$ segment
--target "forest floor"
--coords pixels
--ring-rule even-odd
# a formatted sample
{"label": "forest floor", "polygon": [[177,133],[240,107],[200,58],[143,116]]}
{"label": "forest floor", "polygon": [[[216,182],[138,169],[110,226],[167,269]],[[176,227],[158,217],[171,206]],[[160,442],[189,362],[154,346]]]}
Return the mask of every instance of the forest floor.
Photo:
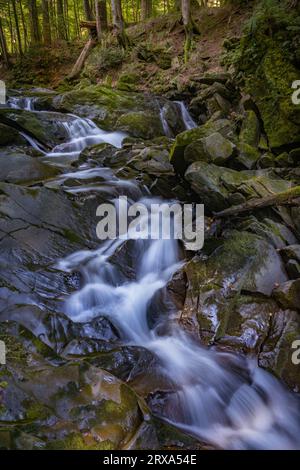
{"label": "forest floor", "polygon": [[[103,40],[103,44],[96,47],[92,53],[79,80],[84,80],[114,86],[118,86],[119,77],[129,76],[129,82],[134,81],[134,90],[153,92],[159,94],[167,92],[169,88],[176,86],[179,90],[189,81],[207,71],[221,71],[222,45],[226,38],[240,37],[244,25],[251,14],[248,10],[242,10],[231,7],[224,8],[204,8],[194,13],[194,18],[201,32],[200,36],[195,35],[188,63],[184,63],[183,55],[184,29],[179,20],[179,16],[173,13],[155,18],[145,22],[129,26],[127,32],[131,42],[131,49],[125,52],[120,50],[115,43],[115,39],[109,32]],[[65,79],[71,70],[85,42],[83,40],[70,43],[61,43],[54,45],[50,48],[39,48],[14,64],[13,69],[5,74],[1,69],[1,74],[13,88],[28,86],[41,86],[51,88],[63,88],[68,86]]]}

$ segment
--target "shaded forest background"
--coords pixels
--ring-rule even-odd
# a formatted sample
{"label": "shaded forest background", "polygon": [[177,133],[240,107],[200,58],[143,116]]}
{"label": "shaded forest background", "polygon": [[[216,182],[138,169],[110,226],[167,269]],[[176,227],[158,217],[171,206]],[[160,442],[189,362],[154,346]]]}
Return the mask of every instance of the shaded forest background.
{"label": "shaded forest background", "polygon": [[[239,60],[239,52],[246,50],[241,40],[239,51],[229,45],[244,37],[248,45],[248,56],[255,58],[259,54],[260,34],[273,37],[277,31],[286,30],[286,37],[279,41],[286,53],[295,55],[300,48],[300,24],[298,12],[299,0],[85,0],[0,0],[0,75],[12,85],[66,87],[69,79],[111,85],[117,83],[122,75],[126,76],[122,87],[128,89],[150,89],[158,93],[167,91],[169,86],[173,86],[175,79],[177,88],[193,76],[209,70],[219,71],[224,64],[229,66]],[[225,44],[227,57],[223,58]]]}

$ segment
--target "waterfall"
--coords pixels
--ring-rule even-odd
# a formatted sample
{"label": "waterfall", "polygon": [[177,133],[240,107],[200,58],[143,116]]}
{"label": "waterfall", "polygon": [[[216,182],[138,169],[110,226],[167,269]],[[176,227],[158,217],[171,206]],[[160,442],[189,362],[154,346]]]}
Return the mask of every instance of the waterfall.
{"label": "waterfall", "polygon": [[21,109],[31,111],[35,110],[34,109],[34,105],[36,98],[37,97],[9,97],[7,101],[8,108],[9,107],[13,109]]}
{"label": "waterfall", "polygon": [[[159,373],[170,385],[170,392],[166,397],[159,415],[177,427],[219,448],[232,449],[295,449],[300,447],[300,423],[299,404],[297,398],[291,393],[273,376],[256,365],[254,360],[248,358],[203,347],[181,330],[177,324],[170,328],[171,320],[166,313],[162,313],[160,318],[154,326],[150,326],[148,316],[149,306],[159,292],[166,292],[166,285],[182,264],[176,240],[135,240],[136,247],[133,262],[134,278],[121,274],[113,260],[113,255],[125,241],[117,239],[107,241],[95,251],[88,250],[75,253],[58,262],[58,268],[67,271],[80,271],[84,282],[82,287],[67,298],[65,304],[65,312],[75,322],[87,322],[99,316],[107,316],[118,331],[123,344],[146,348],[157,358],[159,365]],[[141,202],[149,206],[155,199],[142,196]],[[120,192],[123,184],[120,180]]]}
{"label": "waterfall", "polygon": [[[99,316],[106,316],[118,331],[122,344],[146,348],[156,357],[158,365],[157,373],[169,387],[161,407],[157,409],[157,403],[149,403],[160,417],[192,435],[218,448],[231,449],[300,449],[300,415],[298,398],[287,390],[275,377],[257,366],[255,361],[244,356],[204,347],[182,330],[171,315],[176,312],[165,288],[174,274],[184,264],[177,240],[133,240],[129,230],[127,239],[135,246],[130,254],[126,241],[119,238],[102,243],[96,250],[82,250],[57,261],[56,267],[64,272],[80,271],[82,280],[82,286],[65,299],[65,314],[75,322],[87,322]],[[140,201],[148,207],[157,200],[148,196],[136,182],[117,179],[109,168],[87,168],[83,165],[77,169],[59,176],[58,181],[73,177],[79,184],[65,190],[76,192],[93,190],[108,191],[108,201],[120,195],[129,194],[129,203]],[[90,120],[68,115],[62,123],[68,137],[66,142],[59,145],[46,155],[49,161],[54,158],[64,156],[77,157],[87,146],[105,142],[120,147],[126,134],[122,132],[107,132],[100,129]],[[118,250],[122,247],[131,258],[130,274],[117,268]],[[178,103],[186,128],[193,128],[195,124],[182,103]],[[161,314],[153,321],[149,321],[150,309],[154,305]],[[11,106],[30,106],[19,98],[18,102],[11,100]],[[84,184],[91,178],[97,179],[98,183],[91,186]],[[30,145],[37,146],[36,142],[24,134]],[[167,127],[162,109],[161,117]],[[160,293],[160,303],[156,303]]]}
{"label": "waterfall", "polygon": [[91,120],[77,117],[78,116],[68,115],[70,119],[66,120],[62,124],[68,136],[68,141],[57,146],[47,155],[50,157],[59,157],[63,155],[77,158],[79,155],[86,147],[102,143],[108,143],[118,148],[122,147],[122,142],[127,134],[121,131],[109,132],[99,129]]}
{"label": "waterfall", "polygon": [[180,110],[183,122],[185,126],[186,130],[192,129],[196,127],[197,127],[197,125],[192,118],[183,101],[176,101],[175,102],[178,106]]}

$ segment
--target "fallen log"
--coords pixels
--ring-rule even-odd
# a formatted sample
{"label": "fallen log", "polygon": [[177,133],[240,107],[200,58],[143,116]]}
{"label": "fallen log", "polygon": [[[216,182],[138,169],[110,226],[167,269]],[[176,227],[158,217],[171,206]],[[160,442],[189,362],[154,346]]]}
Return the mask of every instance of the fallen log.
{"label": "fallen log", "polygon": [[52,150],[52,148],[47,144],[34,135],[33,133],[15,121],[7,117],[0,114],[0,123],[1,123],[18,131],[19,133],[24,134],[37,142],[43,151],[48,152]]}
{"label": "fallen log", "polygon": [[265,197],[252,199],[246,202],[229,208],[219,212],[215,212],[214,215],[215,218],[220,218],[237,215],[241,213],[272,206],[276,206],[289,204],[294,203],[294,205],[300,205],[300,202],[294,200],[300,197],[300,186],[296,186],[285,191]]}
{"label": "fallen log", "polygon": [[83,49],[72,70],[68,77],[69,79],[73,79],[77,77],[80,73],[89,54],[92,49],[97,43],[96,39],[95,39],[91,37],[86,44]]}
{"label": "fallen log", "polygon": [[94,29],[96,30],[97,28],[96,21],[81,21],[80,24],[80,28],[85,29]]}

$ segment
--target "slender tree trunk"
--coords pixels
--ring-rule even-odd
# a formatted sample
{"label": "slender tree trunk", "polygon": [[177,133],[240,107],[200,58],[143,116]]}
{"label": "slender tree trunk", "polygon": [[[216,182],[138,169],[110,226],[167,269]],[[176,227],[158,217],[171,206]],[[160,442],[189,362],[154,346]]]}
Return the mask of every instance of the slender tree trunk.
{"label": "slender tree trunk", "polygon": [[96,19],[97,37],[99,43],[101,41],[102,31],[101,25],[100,8],[100,2],[99,0],[95,0],[95,9]]}
{"label": "slender tree trunk", "polygon": [[28,46],[28,38],[27,27],[25,19],[23,7],[22,2],[22,0],[18,0],[19,2],[21,18],[23,31],[24,37],[25,50],[27,50]]}
{"label": "slender tree trunk", "polygon": [[58,38],[61,40],[66,40],[66,31],[65,18],[64,13],[63,0],[57,0],[57,18],[58,34]]}
{"label": "slender tree trunk", "polygon": [[129,39],[126,34],[125,30],[123,17],[121,4],[121,0],[111,0],[112,15],[113,21],[113,26],[117,36],[118,41],[121,46],[126,49],[129,45]]}
{"label": "slender tree trunk", "polygon": [[16,6],[16,0],[12,0],[12,6],[14,19],[15,23],[16,33],[18,43],[18,47],[20,56],[24,55],[23,54],[22,47],[21,35],[20,32],[18,16]]}
{"label": "slender tree trunk", "polygon": [[10,34],[10,43],[12,55],[15,51],[14,44],[14,35],[12,22],[11,13],[10,3],[8,3],[8,22]]}
{"label": "slender tree trunk", "polygon": [[37,5],[36,0],[29,0],[28,3],[30,17],[31,37],[31,42],[32,44],[36,44],[40,43],[41,38],[40,31],[38,16]]}
{"label": "slender tree trunk", "polygon": [[3,29],[2,24],[2,20],[0,16],[0,42],[1,50],[4,62],[7,67],[9,66],[9,58],[7,48],[6,40]]}
{"label": "slender tree trunk", "polygon": [[50,24],[49,5],[49,0],[42,0],[42,5],[43,25],[43,38],[44,44],[49,46],[51,43],[51,29]]}
{"label": "slender tree trunk", "polygon": [[181,6],[182,8],[182,15],[185,32],[185,36],[184,54],[184,58],[185,62],[187,62],[189,57],[189,53],[191,46],[193,34],[193,26],[191,14],[191,5],[190,0],[182,0]]}
{"label": "slender tree trunk", "polygon": [[89,0],[84,0],[84,6],[85,16],[87,21],[92,21],[94,20],[94,16],[92,10]]}
{"label": "slender tree trunk", "polygon": [[141,0],[141,20],[145,20],[151,17],[152,13],[152,0]]}
{"label": "slender tree trunk", "polygon": [[91,36],[89,40],[86,44],[79,57],[70,74],[68,78],[73,79],[77,77],[80,73],[89,54],[93,47],[95,46],[96,42]]}
{"label": "slender tree trunk", "polygon": [[80,36],[81,30],[80,32],[79,18],[78,9],[78,5],[76,0],[73,0],[73,6],[75,22],[76,34],[77,38],[81,37]]}
{"label": "slender tree trunk", "polygon": [[96,21],[98,38],[99,38],[99,31],[101,35],[104,31],[107,31],[108,27],[107,9],[106,0],[95,0]]}

